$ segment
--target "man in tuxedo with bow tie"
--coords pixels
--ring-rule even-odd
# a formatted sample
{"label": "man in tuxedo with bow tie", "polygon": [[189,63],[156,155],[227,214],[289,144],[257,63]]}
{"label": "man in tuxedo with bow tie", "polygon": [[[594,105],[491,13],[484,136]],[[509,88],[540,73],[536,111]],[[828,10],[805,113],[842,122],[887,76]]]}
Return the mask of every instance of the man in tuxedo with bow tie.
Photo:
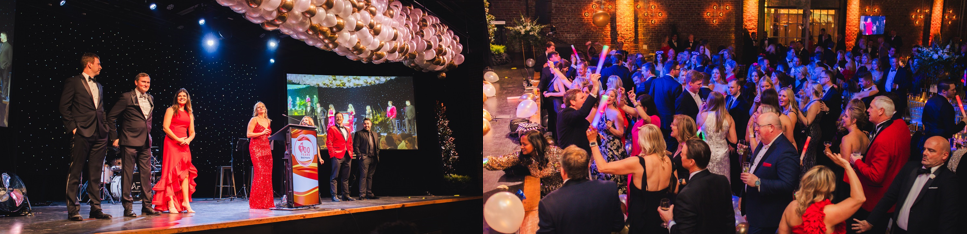
{"label": "man in tuxedo with bow tie", "polygon": [[700,91],[704,76],[701,72],[694,70],[689,70],[685,76],[684,92],[681,93],[675,102],[675,114],[680,114],[689,116],[694,120],[699,112],[703,105],[703,100],[700,95]]}
{"label": "man in tuxedo with bow tie", "polygon": [[[139,73],[135,78],[136,89],[121,94],[119,99],[108,114],[109,138],[113,146],[120,149],[122,156],[122,194],[121,198],[125,217],[138,217],[132,210],[133,200],[131,195],[134,165],[137,165],[139,171],[141,187],[142,215],[156,215],[161,214],[153,210],[151,206],[152,196],[152,186],[150,178],[152,169],[151,162],[151,151],[152,139],[150,135],[152,126],[153,106],[153,96],[147,93],[150,87],[151,77],[145,73]],[[118,125],[119,125],[122,133],[118,134]]]}
{"label": "man in tuxedo with bow tie", "polygon": [[800,171],[800,158],[795,147],[782,133],[782,127],[777,114],[771,112],[760,114],[756,122],[760,142],[753,152],[750,172],[742,173],[740,177],[746,186],[741,201],[742,209],[750,225],[748,234],[774,234],[778,229],[781,218],[786,206],[793,200],[793,192],[798,186]]}
{"label": "man in tuxedo with bow tie", "polygon": [[892,98],[901,116],[906,109],[906,99],[908,91],[912,85],[910,71],[906,67],[900,66],[896,57],[889,58],[891,69],[884,74],[884,79],[881,79],[877,87],[882,87],[881,92],[890,93],[894,94]]}
{"label": "man in tuxedo with bow tie", "polygon": [[[892,226],[892,233],[898,234],[915,233],[963,233],[963,229],[958,231],[959,219],[958,201],[962,199],[959,195],[955,174],[944,165],[950,155],[949,143],[945,138],[938,136],[933,136],[926,141],[921,162],[906,165],[877,204],[866,220],[858,220],[851,228],[859,233],[865,232],[877,227],[881,230],[888,226]],[[886,214],[891,207],[897,209],[896,214]],[[892,218],[892,223],[886,223],[888,218]],[[873,233],[883,233],[874,231]]]}
{"label": "man in tuxedo with bow tie", "polygon": [[[726,98],[726,107],[729,113],[734,118],[737,139],[746,139],[745,136],[748,122],[751,117],[748,110],[751,108],[749,104],[748,95],[741,92],[742,88],[738,79],[736,79],[729,82],[729,94]],[[731,177],[730,175],[732,188],[736,195],[740,192],[743,187],[740,178],[741,169],[740,156],[736,153],[731,155],[730,159],[731,171],[730,169]]]}
{"label": "man in tuxedo with bow tie", "polygon": [[[327,137],[326,146],[331,159],[332,167],[330,178],[330,190],[333,202],[340,202],[339,195],[337,188],[339,184],[343,188],[342,193],[342,200],[351,201],[356,201],[350,197],[349,186],[349,180],[351,163],[354,155],[352,132],[341,124],[344,118],[342,113],[337,112],[334,117],[337,124],[330,126],[327,132]],[[337,183],[337,177],[339,180]]]}
{"label": "man in tuxedo with bow tie", "polygon": [[84,165],[87,161],[89,185],[86,190],[91,201],[90,218],[103,219],[109,219],[113,216],[102,213],[100,196],[102,167],[106,154],[106,150],[109,129],[103,105],[103,86],[93,78],[99,74],[101,69],[99,57],[93,53],[84,53],[81,59],[83,70],[82,74],[67,78],[64,82],[64,86],[59,104],[59,110],[66,128],[72,135],[71,160],[66,189],[68,219],[74,221],[82,221],[77,193]]}
{"label": "man in tuxedo with bow tie", "polygon": [[[874,130],[870,132],[870,144],[863,156],[851,155],[850,162],[856,171],[867,199],[866,201],[853,217],[859,219],[865,219],[874,209],[887,192],[909,157],[911,137],[905,121],[893,118],[896,112],[892,99],[885,96],[876,96],[868,109],[869,121],[875,125]],[[885,233],[885,225],[876,225],[872,233]],[[889,216],[893,216],[894,209],[888,206],[882,212]],[[847,223],[854,223],[854,220],[847,220]]]}
{"label": "man in tuxedo with bow tie", "polygon": [[686,141],[682,149],[683,153],[682,164],[689,172],[689,183],[683,187],[677,197],[676,204],[671,206],[668,211],[662,210],[660,206],[657,210],[663,221],[669,223],[667,226],[672,234],[696,233],[726,234],[735,232],[735,216],[731,201],[731,193],[728,186],[728,181],[725,176],[711,173],[706,168],[710,160],[711,154],[710,148],[704,141],[693,138]]}

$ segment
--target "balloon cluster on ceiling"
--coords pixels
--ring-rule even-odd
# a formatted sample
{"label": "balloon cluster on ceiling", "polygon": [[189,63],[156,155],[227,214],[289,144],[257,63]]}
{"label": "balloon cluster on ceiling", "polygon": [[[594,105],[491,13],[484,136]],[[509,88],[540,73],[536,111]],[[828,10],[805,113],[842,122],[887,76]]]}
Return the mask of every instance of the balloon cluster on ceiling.
{"label": "balloon cluster on ceiling", "polygon": [[407,66],[423,72],[442,71],[456,67],[464,62],[463,47],[458,36],[437,18],[420,9],[402,5],[399,1],[385,0],[215,0],[220,4],[244,15],[247,20],[260,25],[267,30],[278,30],[309,45],[328,51],[333,51],[352,60],[367,63],[402,62]]}

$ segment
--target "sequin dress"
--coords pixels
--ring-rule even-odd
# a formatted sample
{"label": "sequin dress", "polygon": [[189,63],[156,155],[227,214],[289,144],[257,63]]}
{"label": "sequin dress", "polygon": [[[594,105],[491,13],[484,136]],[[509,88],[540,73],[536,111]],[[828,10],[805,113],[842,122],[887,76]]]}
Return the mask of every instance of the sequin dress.
{"label": "sequin dress", "polygon": [[[275,207],[274,202],[272,184],[272,166],[273,160],[269,144],[268,135],[261,135],[250,140],[249,148],[254,170],[251,192],[251,196],[249,200],[250,209],[267,209]],[[256,132],[261,132],[268,129],[257,123],[253,131]]]}
{"label": "sequin dress", "polygon": [[563,179],[560,173],[560,160],[563,150],[555,146],[548,146],[545,151],[545,156],[548,162],[542,167],[538,164],[534,158],[520,155],[520,150],[511,154],[500,156],[489,156],[485,158],[484,168],[488,170],[503,170],[518,165],[524,166],[529,169],[530,175],[540,178],[541,184],[541,197],[545,196],[551,192],[561,187],[563,183]]}

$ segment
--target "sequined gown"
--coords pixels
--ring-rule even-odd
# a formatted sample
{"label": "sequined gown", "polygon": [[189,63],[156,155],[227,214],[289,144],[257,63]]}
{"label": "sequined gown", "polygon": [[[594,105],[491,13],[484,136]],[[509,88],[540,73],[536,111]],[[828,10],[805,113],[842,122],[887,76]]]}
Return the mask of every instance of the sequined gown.
{"label": "sequined gown", "polygon": [[560,174],[560,160],[563,150],[555,146],[548,146],[545,151],[545,156],[547,159],[547,164],[542,167],[531,157],[521,156],[519,151],[507,155],[499,156],[489,156],[485,158],[484,168],[488,170],[503,170],[518,165],[524,166],[529,169],[530,175],[540,178],[541,184],[541,197],[545,196],[551,192],[561,187],[563,183],[563,179]]}
{"label": "sequined gown", "polygon": [[[249,200],[250,209],[267,209],[275,207],[274,202],[272,184],[272,166],[273,160],[269,144],[268,135],[261,135],[250,140],[249,148],[254,170],[251,192],[251,196]],[[261,132],[268,129],[257,123],[254,132]]]}
{"label": "sequined gown", "polygon": [[[188,145],[180,145],[176,139],[166,136],[164,141],[161,178],[152,189],[155,193],[152,203],[156,211],[167,211],[169,199],[173,199],[175,208],[180,211],[185,209],[181,204],[191,201],[191,196],[195,191],[196,184],[194,181],[197,176],[198,172],[191,162],[191,153]],[[169,127],[172,132],[179,138],[187,137],[188,133],[188,129],[191,122],[191,115],[185,111],[178,111],[172,117]],[[189,181],[188,190],[188,201],[184,201],[181,181],[186,179]]]}

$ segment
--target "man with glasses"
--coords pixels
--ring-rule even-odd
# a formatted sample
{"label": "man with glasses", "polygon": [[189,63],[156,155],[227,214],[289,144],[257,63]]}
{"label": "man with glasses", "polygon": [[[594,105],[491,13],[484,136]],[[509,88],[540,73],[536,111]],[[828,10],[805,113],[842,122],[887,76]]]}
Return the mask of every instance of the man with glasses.
{"label": "man with glasses", "polygon": [[800,171],[799,157],[795,147],[787,138],[783,136],[779,117],[776,113],[768,112],[759,115],[756,122],[757,132],[761,141],[753,152],[750,172],[742,173],[740,177],[746,186],[743,192],[741,203],[743,212],[746,216],[750,226],[748,234],[768,233],[776,233],[785,208],[793,199],[793,192],[797,188]]}

